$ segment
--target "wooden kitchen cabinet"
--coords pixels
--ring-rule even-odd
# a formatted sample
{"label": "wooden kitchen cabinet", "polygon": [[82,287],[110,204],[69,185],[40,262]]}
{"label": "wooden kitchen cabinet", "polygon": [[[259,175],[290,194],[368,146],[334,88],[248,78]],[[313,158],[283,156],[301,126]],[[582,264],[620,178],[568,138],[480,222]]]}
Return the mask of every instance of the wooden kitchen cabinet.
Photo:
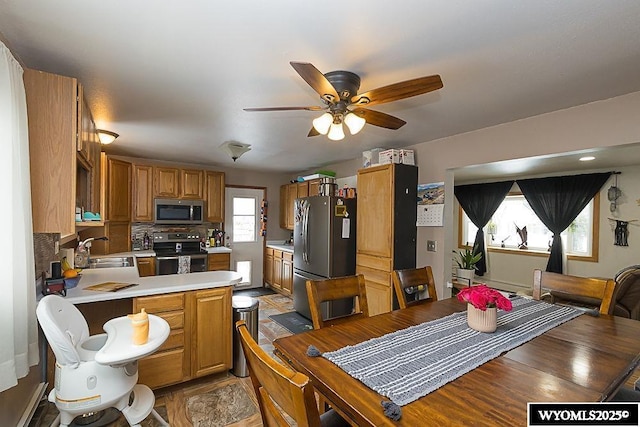
{"label": "wooden kitchen cabinet", "polygon": [[133,208],[132,217],[133,222],[154,222],[153,201],[153,166],[133,164],[132,196],[132,204]]}
{"label": "wooden kitchen cabinet", "polygon": [[191,328],[191,374],[193,378],[214,373],[224,372],[232,368],[232,338],[233,328],[231,304],[232,292],[232,286],[214,289],[190,292]]}
{"label": "wooden kitchen cabinet", "polygon": [[319,189],[320,179],[315,179],[308,182],[308,196],[318,196],[319,194]]}
{"label": "wooden kitchen cabinet", "polygon": [[274,255],[274,249],[267,247],[265,248],[264,267],[264,281],[266,285],[271,286],[273,282],[273,277]]}
{"label": "wooden kitchen cabinet", "polygon": [[[100,212],[100,162],[96,162],[98,147],[92,145],[97,143],[96,129],[83,97],[82,86],[76,79],[25,68],[23,77],[27,104],[29,139],[31,189],[31,199],[33,215],[33,233],[60,233],[63,237],[75,234],[76,229],[75,212],[76,205],[92,212]],[[82,221],[82,226],[99,226],[103,223],[89,224]]]}
{"label": "wooden kitchen cabinet", "polygon": [[370,315],[391,311],[394,305],[391,278],[391,272],[396,269],[414,268],[416,264],[416,229],[417,167],[403,164],[388,164],[358,170],[357,178],[358,198],[357,197],[356,273],[364,275],[367,288],[369,311]]}
{"label": "wooden kitchen cabinet", "polygon": [[186,199],[203,199],[204,195],[204,183],[203,176],[204,174],[202,170],[184,169],[180,169],[181,176],[180,197]]}
{"label": "wooden kitchen cabinet", "polygon": [[287,204],[286,208],[287,210],[287,214],[286,218],[287,218],[286,228],[293,231],[294,225],[294,212],[295,200],[298,196],[298,184],[289,184],[287,191],[288,192],[287,199]]}
{"label": "wooden kitchen cabinet", "polygon": [[206,209],[205,215],[208,222],[220,223],[224,223],[225,209],[225,175],[223,172],[205,171],[205,181],[206,195],[205,199]]}
{"label": "wooden kitchen cabinet", "polygon": [[134,298],[133,305],[133,312],[138,312],[144,307],[146,312],[165,318],[171,328],[169,337],[156,353],[139,360],[139,382],[153,388],[158,388],[187,381],[205,375],[228,371],[232,366],[232,310],[231,306],[232,286],[219,288],[176,293],[154,296]]}
{"label": "wooden kitchen cabinet", "polygon": [[190,347],[190,326],[186,304],[188,293],[182,292],[155,296],[133,298],[133,313],[140,312],[143,307],[147,313],[156,315],[163,318],[169,323],[170,329],[169,337],[161,347],[154,354],[139,360],[139,382],[153,388],[157,388],[185,381],[191,378],[189,353]]}
{"label": "wooden kitchen cabinet", "polygon": [[230,253],[208,253],[208,271],[214,271],[223,270],[227,271],[230,270]]}
{"label": "wooden kitchen cabinet", "polygon": [[265,283],[271,288],[284,295],[291,296],[293,284],[293,253],[268,247],[265,250],[265,266],[264,270],[265,278]]}
{"label": "wooden kitchen cabinet", "polygon": [[273,274],[273,280],[271,285],[274,290],[281,291],[282,289],[282,251],[278,250],[274,250]]}
{"label": "wooden kitchen cabinet", "polygon": [[180,169],[176,168],[155,166],[153,169],[154,173],[154,197],[159,198],[180,198]]}
{"label": "wooden kitchen cabinet", "polygon": [[283,251],[282,256],[281,284],[281,289],[283,294],[290,296],[292,295],[293,279],[293,254],[288,252]]}
{"label": "wooden kitchen cabinet", "polygon": [[293,199],[297,198],[308,197],[309,193],[309,183],[306,181],[302,182],[298,182],[296,185],[296,197]]}
{"label": "wooden kitchen cabinet", "polygon": [[155,276],[156,258],[154,257],[137,257],[137,261],[139,276],[142,277]]}
{"label": "wooden kitchen cabinet", "polygon": [[295,199],[301,197],[307,197],[309,194],[308,182],[301,182],[299,183],[284,184],[280,189],[280,227],[286,229],[293,230],[294,226],[294,211]]}
{"label": "wooden kitchen cabinet", "polygon": [[131,163],[108,157],[107,164],[107,220],[111,221],[126,222],[131,222]]}

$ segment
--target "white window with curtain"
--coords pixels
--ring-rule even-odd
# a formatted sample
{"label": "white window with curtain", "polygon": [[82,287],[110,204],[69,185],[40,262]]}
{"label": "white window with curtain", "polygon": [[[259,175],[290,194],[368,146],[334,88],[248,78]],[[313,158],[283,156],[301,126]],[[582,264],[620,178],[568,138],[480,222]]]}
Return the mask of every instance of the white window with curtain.
{"label": "white window with curtain", "polygon": [[[509,194],[494,214],[484,230],[487,241],[487,250],[513,250],[517,253],[538,252],[547,252],[551,243],[552,234],[535,214],[522,194]],[[562,233],[563,239],[566,244],[566,252],[568,256],[579,258],[584,260],[595,257],[593,236],[597,234],[597,224],[594,220],[594,214],[597,210],[599,205],[599,199],[597,195],[584,209],[573,222],[569,228]],[[461,208],[461,228],[460,245],[474,241],[477,228],[470,220]],[[518,249],[520,239],[516,231],[516,226],[522,228],[526,226],[527,230],[527,251]]]}
{"label": "white window with curtain", "polygon": [[29,367],[37,364],[39,360],[37,334],[34,256],[30,191],[29,154],[26,97],[23,80],[23,69],[5,45],[0,41],[0,149],[3,154],[0,158],[0,169],[4,174],[4,191],[10,195],[5,204],[6,209],[0,210],[0,221],[10,233],[8,242],[0,246],[0,256],[5,262],[0,287],[2,297],[0,301],[0,382],[0,392],[16,386],[17,380],[29,374]]}

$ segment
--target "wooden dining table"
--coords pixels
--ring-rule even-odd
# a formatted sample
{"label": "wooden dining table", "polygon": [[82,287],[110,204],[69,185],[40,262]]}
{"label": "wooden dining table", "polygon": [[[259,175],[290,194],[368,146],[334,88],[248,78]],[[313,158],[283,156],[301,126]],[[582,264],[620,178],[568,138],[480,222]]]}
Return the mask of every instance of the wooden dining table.
{"label": "wooden dining table", "polygon": [[275,353],[286,363],[309,377],[316,390],[326,398],[332,406],[355,426],[426,426],[467,425],[506,426],[527,425],[527,402],[594,402],[607,401],[634,371],[640,362],[640,322],[620,317],[581,315],[546,332],[455,379],[429,394],[401,407],[402,415],[399,421],[393,421],[385,416],[380,402],[388,399],[374,391],[327,359],[307,355],[307,350],[311,344],[322,353],[335,350],[465,310],[467,306],[453,298],[412,307],[274,340]]}

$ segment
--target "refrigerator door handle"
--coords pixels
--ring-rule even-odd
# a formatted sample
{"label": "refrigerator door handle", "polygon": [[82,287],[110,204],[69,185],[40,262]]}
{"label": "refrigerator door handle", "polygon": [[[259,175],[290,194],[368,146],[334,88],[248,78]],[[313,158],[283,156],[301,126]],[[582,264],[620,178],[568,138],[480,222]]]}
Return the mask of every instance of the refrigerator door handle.
{"label": "refrigerator door handle", "polygon": [[309,263],[308,247],[309,237],[308,223],[309,217],[309,204],[306,200],[302,202],[302,218],[303,224],[302,222],[303,244],[303,260],[305,263]]}

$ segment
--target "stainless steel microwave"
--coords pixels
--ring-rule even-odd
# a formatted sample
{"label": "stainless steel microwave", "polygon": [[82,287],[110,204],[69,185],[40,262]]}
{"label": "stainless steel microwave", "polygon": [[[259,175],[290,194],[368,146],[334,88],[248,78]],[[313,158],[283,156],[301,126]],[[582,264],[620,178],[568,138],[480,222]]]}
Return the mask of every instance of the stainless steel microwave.
{"label": "stainless steel microwave", "polygon": [[154,199],[154,222],[157,224],[201,224],[203,221],[203,208],[204,202],[201,200],[164,199],[163,199]]}

